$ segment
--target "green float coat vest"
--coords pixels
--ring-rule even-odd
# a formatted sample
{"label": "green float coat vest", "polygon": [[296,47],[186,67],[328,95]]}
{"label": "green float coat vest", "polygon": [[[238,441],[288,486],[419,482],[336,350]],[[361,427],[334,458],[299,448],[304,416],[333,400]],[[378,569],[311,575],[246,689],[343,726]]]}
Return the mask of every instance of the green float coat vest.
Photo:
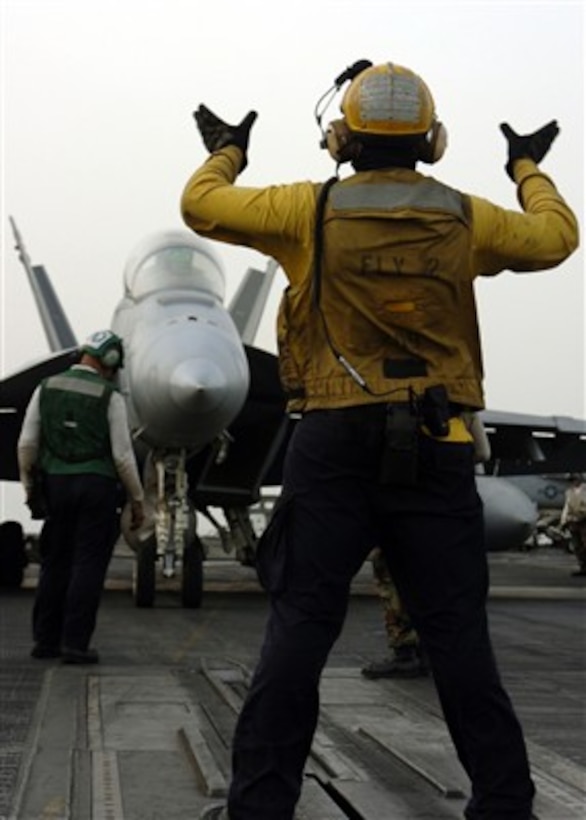
{"label": "green float coat vest", "polygon": [[114,386],[95,372],[73,368],[64,373],[48,378],[42,383],[40,395],[41,429],[41,465],[46,472],[52,474],[96,474],[116,478],[116,471],[112,456],[107,411]]}

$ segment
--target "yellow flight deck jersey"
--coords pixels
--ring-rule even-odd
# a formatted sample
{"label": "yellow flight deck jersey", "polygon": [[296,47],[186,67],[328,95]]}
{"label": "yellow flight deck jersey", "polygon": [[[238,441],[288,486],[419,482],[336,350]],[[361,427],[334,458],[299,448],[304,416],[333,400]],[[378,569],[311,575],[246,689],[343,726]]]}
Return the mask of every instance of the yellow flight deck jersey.
{"label": "yellow flight deck jersey", "polygon": [[240,148],[229,146],[211,156],[187,183],[181,200],[184,222],[203,236],[256,249],[279,262],[289,281],[279,312],[278,331],[281,376],[291,410],[302,411],[406,400],[411,390],[420,396],[427,386],[444,384],[451,402],[476,410],[484,407],[482,363],[473,286],[475,276],[496,274],[504,270],[531,271],[554,267],[566,259],[578,245],[578,221],[549,178],[528,158],[514,164],[521,212],[504,209],[484,199],[462,193],[414,170],[397,168],[360,172],[334,183],[327,195],[323,223],[323,240],[317,302],[315,297],[314,246],[318,197],[323,184],[307,182],[257,188],[233,186],[242,162]]}

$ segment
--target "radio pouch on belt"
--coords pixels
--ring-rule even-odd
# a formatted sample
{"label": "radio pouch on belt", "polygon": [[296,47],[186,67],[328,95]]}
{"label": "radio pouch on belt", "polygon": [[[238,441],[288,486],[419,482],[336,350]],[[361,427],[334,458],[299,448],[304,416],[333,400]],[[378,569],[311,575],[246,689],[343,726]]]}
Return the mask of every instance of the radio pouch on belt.
{"label": "radio pouch on belt", "polygon": [[388,404],[386,410],[385,435],[381,465],[380,480],[382,484],[392,484],[408,486],[417,482],[418,438],[419,417],[414,407],[408,403],[404,404]]}
{"label": "radio pouch on belt", "polygon": [[433,436],[440,438],[446,437],[449,433],[450,429],[450,408],[448,396],[446,389],[444,385],[437,385],[426,389],[420,402],[420,409],[423,422]]}

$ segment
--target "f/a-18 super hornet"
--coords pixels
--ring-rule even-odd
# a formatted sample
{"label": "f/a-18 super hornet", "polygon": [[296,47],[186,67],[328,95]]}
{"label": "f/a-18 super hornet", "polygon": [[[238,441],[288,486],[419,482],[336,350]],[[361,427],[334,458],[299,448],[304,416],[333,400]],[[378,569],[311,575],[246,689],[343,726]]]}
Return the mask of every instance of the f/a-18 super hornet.
{"label": "f/a-18 super hornet", "polygon": [[[149,237],[132,252],[124,271],[124,294],[114,311],[110,328],[124,340],[125,364],[118,374],[118,386],[125,399],[137,456],[142,469],[147,523],[137,532],[132,532],[127,508],[121,514],[121,531],[135,553],[134,589],[137,606],[152,606],[155,597],[157,566],[167,578],[181,569],[181,593],[183,606],[199,607],[202,597],[204,548],[196,527],[198,510],[217,524],[227,550],[233,549],[244,562],[253,558],[256,536],[247,509],[258,500],[262,483],[272,483],[271,466],[276,465],[287,426],[284,397],[280,389],[275,356],[252,345],[277,267],[271,259],[265,271],[248,269],[228,308],[224,307],[225,273],[212,243],[184,230],[172,230]],[[43,266],[32,265],[14,220],[11,220],[17,250],[28,275],[52,355],[0,382],[0,421],[3,442],[0,479],[17,480],[16,442],[28,400],[40,380],[69,366],[79,358],[79,345]],[[225,522],[220,525],[210,508],[223,509]]]}

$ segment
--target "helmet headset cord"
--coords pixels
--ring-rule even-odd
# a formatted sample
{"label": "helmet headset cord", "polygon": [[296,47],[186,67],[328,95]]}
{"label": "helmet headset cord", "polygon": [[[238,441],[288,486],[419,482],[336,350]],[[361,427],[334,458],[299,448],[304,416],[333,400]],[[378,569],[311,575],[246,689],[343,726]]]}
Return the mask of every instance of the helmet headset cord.
{"label": "helmet headset cord", "polygon": [[364,392],[374,397],[388,397],[396,393],[407,391],[409,395],[409,402],[413,403],[416,395],[410,385],[404,388],[395,388],[389,391],[377,392],[372,390],[357,369],[350,363],[333,342],[321,304],[322,267],[323,241],[323,225],[326,202],[330,189],[339,179],[335,176],[328,179],[321,188],[316,207],[316,218],[314,240],[313,282],[313,306],[319,314],[323,328],[326,342],[331,352],[339,363]]}
{"label": "helmet headset cord", "polygon": [[314,117],[319,128],[322,136],[320,143],[321,148],[326,148],[326,134],[322,125],[322,121],[325,114],[342,85],[348,80],[352,81],[360,73],[373,65],[371,61],[362,59],[357,61],[352,65],[347,68],[334,80],[334,84],[318,99],[314,108]]}
{"label": "helmet headset cord", "polygon": [[339,89],[335,84],[320,97],[315,106],[314,111],[314,117],[321,133],[320,148],[326,148],[326,133],[322,125],[322,119]]}

